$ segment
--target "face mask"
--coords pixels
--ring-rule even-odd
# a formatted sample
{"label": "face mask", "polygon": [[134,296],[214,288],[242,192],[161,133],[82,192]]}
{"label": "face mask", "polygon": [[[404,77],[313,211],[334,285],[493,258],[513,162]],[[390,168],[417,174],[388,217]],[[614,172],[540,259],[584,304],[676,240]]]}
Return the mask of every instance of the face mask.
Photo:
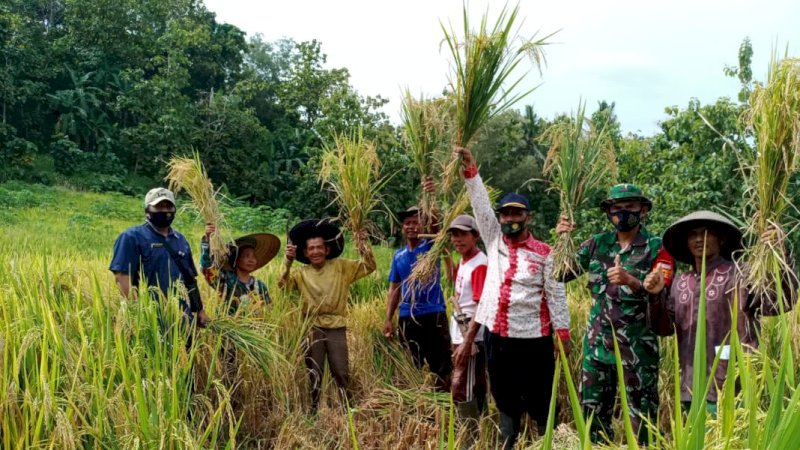
{"label": "face mask", "polygon": [[641,223],[641,211],[621,210],[613,213],[609,212],[608,217],[611,223],[615,226],[617,230],[623,232],[632,230]]}
{"label": "face mask", "polygon": [[168,228],[171,224],[173,222],[175,213],[173,212],[148,212],[147,215],[148,221],[154,226],[158,228]]}
{"label": "face mask", "polygon": [[515,236],[521,233],[525,228],[525,222],[524,221],[520,222],[501,223],[501,231],[504,235],[509,236]]}

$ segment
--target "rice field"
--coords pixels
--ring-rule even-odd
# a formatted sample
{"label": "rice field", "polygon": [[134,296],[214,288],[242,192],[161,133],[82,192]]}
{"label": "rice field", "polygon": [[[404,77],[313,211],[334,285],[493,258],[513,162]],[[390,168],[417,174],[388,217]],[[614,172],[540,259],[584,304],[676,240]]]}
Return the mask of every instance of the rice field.
{"label": "rice field", "polygon": [[[114,240],[120,231],[143,220],[141,199],[14,183],[0,185],[0,351],[0,441],[3,449],[42,448],[159,448],[170,449],[221,448],[464,448],[471,439],[469,430],[453,416],[449,396],[434,393],[432,375],[417,371],[397,342],[385,340],[381,334],[391,248],[377,246],[378,271],[353,286],[348,326],[353,396],[349,411],[339,403],[332,380],[327,380],[319,416],[309,416],[302,345],[308,327],[295,298],[281,295],[277,287],[279,258],[256,274],[269,285],[274,301],[269,305],[252,304],[227,319],[213,292],[200,281],[209,316],[220,319],[220,326],[197,331],[191,351],[186,348],[175,300],[160,312],[155,301],[123,301],[107,269]],[[661,415],[653,425],[654,449],[723,448],[790,449],[800,442],[800,393],[797,389],[800,336],[796,311],[777,319],[764,320],[761,352],[740,357],[734,365],[743,386],[738,396],[724,391],[717,421],[689,414],[686,424],[675,410],[675,365],[672,338],[665,339],[660,377]],[[569,298],[572,314],[573,350],[564,364],[559,384],[560,424],[549,438],[536,436],[535,427],[528,427],[518,448],[588,448],[572,404],[566,374],[577,384],[581,343],[590,299],[583,287],[570,285]],[[260,335],[253,342],[261,347],[253,355],[235,351],[229,338],[221,333],[233,321]],[[482,419],[474,448],[494,448],[499,445],[495,411]],[[174,225],[198,249],[203,225],[187,212],[179,214]],[[624,423],[618,422],[616,440],[607,447],[636,446],[625,442]],[[233,233],[250,232],[231,220]],[[350,240],[345,255],[355,256]],[[159,313],[167,326],[159,327]]]}

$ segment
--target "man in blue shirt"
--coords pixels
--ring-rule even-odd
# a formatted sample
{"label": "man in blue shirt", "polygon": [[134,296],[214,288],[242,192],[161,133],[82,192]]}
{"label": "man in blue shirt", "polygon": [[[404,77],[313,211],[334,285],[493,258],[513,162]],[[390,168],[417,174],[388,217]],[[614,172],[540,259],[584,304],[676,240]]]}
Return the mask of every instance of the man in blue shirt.
{"label": "man in blue shirt", "polygon": [[449,392],[449,380],[452,369],[451,348],[448,319],[438,274],[430,284],[415,288],[408,279],[418,258],[430,250],[433,245],[432,241],[419,239],[419,208],[413,207],[396,215],[402,222],[402,229],[406,239],[406,246],[396,251],[393,257],[389,278],[388,302],[386,319],[384,325],[384,335],[388,338],[394,334],[393,316],[399,306],[399,318],[398,323],[401,339],[406,347],[411,351],[413,359],[419,369],[425,362],[437,377],[437,389]]}
{"label": "man in blue shirt", "polygon": [[[127,297],[131,296],[131,287],[139,287],[142,279],[153,296],[157,298],[159,293],[166,297],[175,281],[182,280],[189,287],[196,284],[197,273],[189,244],[183,235],[171,228],[176,212],[176,205],[173,193],[166,188],[154,188],[147,193],[144,204],[146,220],[144,224],[128,228],[117,239],[114,245],[113,257],[109,268],[115,275],[116,282],[123,296]],[[185,300],[180,301],[188,315],[197,314],[198,325],[202,327],[209,321],[198,295],[187,305]],[[184,273],[193,279],[187,281]]]}

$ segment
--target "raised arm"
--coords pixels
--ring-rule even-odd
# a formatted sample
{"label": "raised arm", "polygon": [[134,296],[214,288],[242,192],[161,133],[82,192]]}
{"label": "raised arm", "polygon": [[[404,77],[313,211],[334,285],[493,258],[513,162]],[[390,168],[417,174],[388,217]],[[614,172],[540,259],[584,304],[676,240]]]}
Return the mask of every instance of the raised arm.
{"label": "raised arm", "polygon": [[496,218],[488,193],[478,172],[477,164],[469,149],[462,147],[454,147],[453,152],[461,158],[464,178],[466,187],[469,195],[472,208],[480,233],[485,243],[498,238],[500,234],[500,226]]}
{"label": "raised arm", "polygon": [[371,245],[370,245],[367,231],[362,229],[355,235],[357,251],[360,257],[357,263],[352,279],[354,281],[364,277],[375,271],[377,265]]}
{"label": "raised arm", "polygon": [[290,243],[287,243],[285,251],[285,257],[280,277],[278,281],[278,288],[283,289],[292,290],[296,289],[296,284],[291,275],[291,266],[296,256],[297,246]]}

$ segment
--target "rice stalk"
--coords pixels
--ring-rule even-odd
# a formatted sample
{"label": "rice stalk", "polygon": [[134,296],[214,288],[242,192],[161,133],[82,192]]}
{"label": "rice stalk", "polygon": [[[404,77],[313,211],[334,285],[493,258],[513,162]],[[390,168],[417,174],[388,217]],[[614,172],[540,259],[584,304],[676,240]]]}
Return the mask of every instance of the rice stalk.
{"label": "rice stalk", "polygon": [[192,200],[191,206],[206,223],[216,224],[217,232],[211,235],[209,242],[209,246],[214,267],[220,269],[227,261],[229,250],[229,244],[232,240],[224,217],[220,209],[217,197],[218,192],[214,188],[201,161],[199,154],[195,150],[191,158],[185,157],[172,157],[168,163],[168,172],[165,178],[169,183],[169,188],[176,194],[182,190],[186,192]]}
{"label": "rice stalk", "polygon": [[274,326],[262,320],[242,317],[232,318],[224,316],[215,319],[209,323],[209,329],[222,337],[236,348],[237,352],[263,370],[265,376],[269,376],[274,369],[276,364],[285,361],[283,353],[279,347],[271,338]]}
{"label": "rice stalk", "polygon": [[[580,101],[574,118],[567,121],[560,121],[552,125],[541,138],[551,144],[542,172],[550,178],[550,188],[560,194],[561,215],[567,216],[574,224],[576,211],[585,203],[587,194],[596,189],[613,185],[616,179],[615,147],[606,128],[596,129],[585,115],[586,102]],[[577,269],[575,258],[578,248],[570,232],[558,236],[553,248],[554,264],[554,277],[561,279],[568,274],[575,274]]]}
{"label": "rice stalk", "polygon": [[[512,75],[527,57],[538,70],[546,62],[543,48],[553,34],[540,38],[522,39],[516,26],[520,6],[509,9],[504,5],[493,26],[488,23],[488,13],[483,15],[477,30],[472,29],[466,4],[463,8],[463,35],[459,38],[453,26],[441,25],[445,41],[453,59],[450,86],[454,103],[453,116],[455,131],[453,144],[457,146],[468,146],[488,120],[506,110],[533,91],[536,87],[518,93],[514,92],[523,80],[527,72],[517,76]],[[458,171],[459,159],[451,156],[443,175],[443,189],[449,190]]]}
{"label": "rice stalk", "polygon": [[[425,99],[423,95],[418,99],[414,98],[407,89],[402,104],[401,115],[404,147],[411,158],[419,173],[421,180],[425,180],[437,173],[441,172],[447,154],[450,141],[450,128],[447,117],[447,105],[445,99]],[[435,194],[423,190],[420,195],[418,203],[420,210],[420,222],[423,229],[428,229],[432,225]]]}
{"label": "rice stalk", "polygon": [[773,56],[766,85],[756,87],[750,97],[750,105],[746,115],[748,124],[756,138],[756,151],[744,160],[746,190],[745,195],[748,208],[753,211],[744,234],[752,244],[746,252],[749,274],[749,282],[756,293],[775,296],[777,283],[774,273],[792,272],[786,258],[786,230],[793,228],[785,214],[793,205],[787,193],[791,177],[798,169],[798,159],[800,155],[800,60],[787,58],[781,61]]}
{"label": "rice stalk", "polygon": [[420,257],[413,268],[410,277],[410,281],[414,287],[413,291],[415,294],[426,286],[429,286],[439,275],[439,268],[441,256],[448,243],[447,234],[447,224],[449,224],[458,216],[464,213],[469,206],[469,197],[466,190],[462,190],[447,210],[443,218],[442,225],[435,236],[430,250]]}
{"label": "rice stalk", "polygon": [[354,235],[364,228],[374,232],[378,230],[368,216],[382,205],[380,190],[389,181],[388,177],[381,178],[379,174],[380,162],[374,143],[363,137],[363,129],[351,134],[336,134],[332,146],[325,146],[322,155],[322,165],[318,176],[319,180],[333,192],[341,210],[339,218]]}

